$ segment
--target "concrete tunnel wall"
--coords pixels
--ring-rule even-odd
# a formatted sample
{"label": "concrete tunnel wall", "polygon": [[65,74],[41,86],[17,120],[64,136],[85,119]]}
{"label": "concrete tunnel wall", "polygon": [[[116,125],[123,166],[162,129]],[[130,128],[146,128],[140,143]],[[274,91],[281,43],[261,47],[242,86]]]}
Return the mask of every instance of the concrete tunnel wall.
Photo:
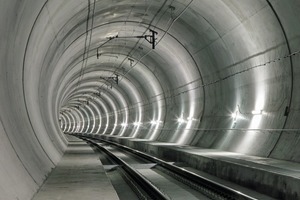
{"label": "concrete tunnel wall", "polygon": [[[1,62],[0,73],[0,186],[1,199],[31,199],[48,174],[61,158],[68,142],[62,131],[75,132],[91,132],[97,134],[104,134],[189,145],[299,162],[300,158],[299,141],[299,87],[300,13],[300,2],[295,0],[284,1],[276,0],[253,0],[225,1],[217,0],[171,1],[111,1],[105,0],[91,1],[78,0],[74,1],[44,0],[2,1],[0,3],[0,58]],[[97,59],[97,48],[111,36],[125,36],[149,34],[149,27],[157,32],[158,43],[153,51],[147,40],[125,39],[111,40],[99,49],[101,56]],[[118,85],[99,77],[113,77],[115,73],[120,77]],[[263,113],[253,116],[252,110]]]}

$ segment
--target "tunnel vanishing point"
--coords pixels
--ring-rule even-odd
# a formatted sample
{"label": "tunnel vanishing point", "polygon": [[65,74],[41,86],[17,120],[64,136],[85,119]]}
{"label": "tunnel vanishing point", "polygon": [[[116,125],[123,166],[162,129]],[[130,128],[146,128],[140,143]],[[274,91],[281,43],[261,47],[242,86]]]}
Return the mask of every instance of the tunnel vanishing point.
{"label": "tunnel vanishing point", "polygon": [[278,199],[300,199],[300,30],[300,0],[294,0],[21,0],[0,0],[0,7],[0,165],[0,200],[31,200],[60,161],[72,137],[65,134],[95,135],[159,157],[183,163],[211,175]]}

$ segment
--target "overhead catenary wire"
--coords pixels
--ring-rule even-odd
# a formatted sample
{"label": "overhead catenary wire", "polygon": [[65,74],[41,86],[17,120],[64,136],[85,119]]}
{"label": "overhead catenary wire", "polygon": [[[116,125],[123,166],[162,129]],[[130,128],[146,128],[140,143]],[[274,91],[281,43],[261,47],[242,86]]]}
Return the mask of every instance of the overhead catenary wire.
{"label": "overhead catenary wire", "polygon": [[[91,10],[91,0],[88,0],[88,12],[86,22],[86,35],[85,39],[83,56],[81,68],[75,92],[76,91],[80,85],[81,82],[84,76],[84,71],[87,65],[89,55],[89,51],[91,43],[93,31],[94,21],[94,17],[96,4],[96,0],[93,1],[93,8],[91,12]],[[91,27],[90,29],[89,27],[89,22],[91,13],[92,11]]]}
{"label": "overhead catenary wire", "polygon": [[[230,78],[234,77],[238,75],[254,69],[257,68],[269,65],[272,63],[277,62],[283,59],[288,58],[295,55],[299,54],[299,51],[297,51],[293,53],[286,56],[277,58],[278,59],[271,60],[262,64],[256,65],[237,72],[223,77],[219,79],[207,83],[201,84],[187,90],[182,91],[177,93],[163,98],[157,99],[154,101],[158,101],[163,100],[168,98],[172,98],[177,96],[202,87],[207,87],[218,83],[222,81],[224,81]],[[194,80],[190,82],[176,88],[172,89],[172,91],[178,90],[178,89],[186,87],[188,85],[196,83],[195,84],[200,80]],[[148,101],[141,101],[136,103],[130,106],[133,106],[137,104],[145,103],[147,104],[152,103],[147,100]],[[157,97],[165,95],[165,93],[160,93],[149,98],[152,99],[153,99]],[[143,59],[143,57],[137,61],[135,64],[130,70],[132,70],[137,64],[139,62]],[[169,27],[165,32],[164,35],[168,33],[166,32],[171,28],[172,24],[174,24],[175,21],[173,21]],[[177,19],[181,16],[180,15],[175,18],[176,19]],[[126,74],[130,73],[129,72],[128,70]],[[163,39],[161,38],[159,41],[160,41]],[[146,56],[147,56],[147,54],[143,55]],[[185,8],[185,9],[186,10],[188,7]],[[190,4],[192,2],[191,0]],[[183,13],[184,12],[180,13],[183,14]],[[125,57],[124,61],[126,59]]]}
{"label": "overhead catenary wire", "polygon": [[[151,20],[148,26],[148,30],[150,28],[152,23],[156,17],[161,11],[163,7],[164,7],[168,0],[165,0],[161,7],[158,10],[154,16]],[[100,47],[102,47],[106,44],[112,40],[110,39],[108,39],[108,40],[101,44],[97,49],[97,57],[99,52],[98,52]],[[123,64],[127,59],[127,57],[126,57],[112,74],[111,76],[115,74],[116,72]],[[138,41],[137,40],[136,44],[131,50],[128,54],[129,55],[133,50],[137,48],[137,44],[140,42]],[[78,82],[75,91],[75,92],[77,91],[80,84],[81,79],[79,77]],[[104,83],[96,90],[101,90],[102,87],[107,85]],[[88,57],[83,57],[83,59],[82,63],[84,63],[87,59],[88,61]],[[143,35],[147,32],[147,28],[143,33]],[[88,21],[89,17],[87,19],[87,23],[88,25]],[[146,16],[146,13],[143,15]],[[88,29],[86,32],[88,33]],[[82,77],[81,73],[80,76],[81,77]],[[82,69],[81,72],[83,72]],[[133,7],[131,10],[132,11]],[[94,18],[94,13],[93,16]],[[87,15],[89,16],[89,14]],[[140,39],[142,39],[141,37]],[[85,53],[84,54],[85,56]],[[82,68],[83,70],[83,67]]]}
{"label": "overhead catenary wire", "polygon": [[[200,84],[192,88],[173,94],[175,90],[182,88],[184,86],[182,86],[175,88],[171,91],[167,91],[168,93],[173,95],[165,96],[166,91],[165,93],[161,93],[153,96],[146,100],[140,101],[118,110],[119,113],[126,111],[124,110],[132,109],[138,106],[145,106],[150,104],[168,99],[173,98],[182,94],[184,94],[202,87],[207,87],[221,82],[239,75],[261,67],[264,67],[269,66],[274,63],[279,62],[285,59],[291,59],[289,58],[300,54],[300,50],[299,50],[290,54],[280,57],[276,58],[260,64],[249,67],[243,70],[241,70],[235,73],[225,76],[221,78],[204,84]],[[191,81],[190,83],[185,84],[185,86],[189,85],[191,83],[196,83],[195,81]],[[157,97],[159,97],[162,96],[161,98],[157,99]],[[154,99],[152,100],[148,101],[150,100],[148,99]]]}
{"label": "overhead catenary wire", "polygon": [[[165,0],[163,4],[159,9],[152,19],[148,26],[148,28],[151,27],[152,22],[153,22],[156,17],[161,11],[163,7],[164,7],[168,0]],[[110,38],[99,46],[98,45],[97,51],[98,53],[99,48],[100,48],[106,44],[111,41],[111,38]],[[87,53],[82,54],[84,55],[82,63],[86,63],[86,61],[88,57],[89,56],[85,56],[86,54]],[[150,4],[147,8],[145,13],[144,13],[143,17],[146,16],[147,12],[147,11],[152,4]],[[90,2],[88,8],[88,13],[90,13]],[[133,7],[132,7],[130,12],[128,16],[127,17],[128,20],[130,14],[132,11]],[[87,21],[87,25],[88,23],[88,22],[90,14],[88,14]],[[87,26],[87,28],[86,33],[90,32],[89,31]],[[94,10],[93,12],[93,16],[92,21],[94,18]],[[133,50],[137,49],[135,48],[136,46],[131,49]],[[148,29],[146,29],[143,34],[145,34],[147,30]],[[90,31],[94,30],[93,29],[93,25],[91,29]],[[137,44],[140,42],[138,41],[136,44]],[[126,58],[123,60],[126,61]],[[81,73],[82,75],[82,71],[81,69]],[[126,25],[126,20],[125,23]],[[144,37],[139,37],[142,38]],[[95,0],[94,3],[95,4]],[[95,9],[95,5],[94,6]],[[135,37],[134,35],[133,37]],[[129,53],[130,55],[130,52]]]}
{"label": "overhead catenary wire", "polygon": [[[157,43],[158,44],[163,38],[167,33],[176,21],[181,17],[191,4],[192,4],[193,0],[191,0],[186,6],[174,20],[173,18],[173,20],[166,30],[163,35]],[[131,70],[141,62],[141,60],[151,53],[154,50],[152,49],[149,51],[140,58],[132,67],[132,68],[125,73],[123,77],[122,75],[119,80],[120,81],[128,74],[129,74]],[[121,68],[123,64],[127,59],[132,52],[133,51],[137,49],[137,44],[139,44],[139,41],[137,41],[136,44],[128,54],[128,56],[123,59],[123,60],[113,73],[110,75],[112,76]],[[151,27],[153,22],[157,15],[161,12],[163,8],[166,4],[168,0],[165,0],[161,7],[158,10],[150,22],[147,28],[143,33],[143,36],[147,31],[150,27]],[[97,49],[97,57],[99,48],[104,46],[106,44],[111,41],[111,38],[109,38],[109,39],[100,45]],[[106,85],[104,82],[101,86],[97,87],[97,89],[95,90],[99,91]],[[160,22],[158,21],[157,21],[156,25]],[[169,9],[170,7],[166,8]],[[159,21],[161,19],[160,17]],[[142,39],[141,37],[140,39]]]}
{"label": "overhead catenary wire", "polygon": [[[157,45],[165,36],[173,25],[184,13],[189,7],[192,4],[193,0],[191,0],[180,13],[177,17],[173,19],[171,23],[167,28],[163,35],[158,41],[156,44]],[[142,59],[149,55],[153,50],[153,48],[146,53],[138,60],[135,63],[124,75],[120,77],[119,82],[128,74],[130,73],[132,69],[140,63]],[[124,58],[124,59],[117,68],[112,74],[113,75],[120,69],[121,69],[123,64],[129,57],[130,54],[131,56],[132,51],[136,50],[137,46],[137,45],[139,42],[139,40],[136,44],[128,54],[128,56]],[[155,18],[159,13],[165,5],[167,2],[167,0],[166,0],[160,8],[152,19],[147,28],[142,35],[145,35],[146,31],[150,28]],[[112,38],[109,38],[107,41],[100,45],[97,49],[97,54],[99,48],[102,47],[110,41],[111,41]],[[96,89],[96,90],[100,91],[106,84],[104,83],[100,86]],[[141,40],[144,37],[140,37]],[[169,9],[170,7],[166,8]],[[161,19],[160,17],[159,21]],[[158,20],[157,24],[159,22]],[[121,37],[119,38],[124,38],[122,37]],[[134,35],[133,37],[135,37]],[[154,27],[155,29],[155,26]]]}
{"label": "overhead catenary wire", "polygon": [[85,38],[84,47],[84,51],[82,55],[83,59],[82,57],[82,62],[80,71],[77,84],[76,88],[78,88],[81,80],[81,77],[83,70],[85,62],[85,58],[87,49],[87,44],[89,29],[89,25],[90,9],[90,0],[88,0],[88,12],[86,20],[86,25]]}
{"label": "overhead catenary wire", "polygon": [[[168,0],[165,0],[161,7],[159,8],[154,16],[151,20],[148,26],[142,34],[142,35],[146,34],[147,30],[150,29],[151,26],[154,20],[157,16],[162,10],[163,8],[166,4]],[[124,58],[122,62],[120,64],[112,74],[112,75],[116,73],[118,69],[120,69],[125,61],[126,61],[128,57],[132,52],[133,51],[137,48],[137,46],[142,38],[140,38],[136,43],[133,48],[132,48],[130,52],[129,50],[128,56]],[[103,84],[97,88],[101,89],[104,86],[106,85],[104,84]],[[109,39],[104,43],[107,43],[112,40],[110,39]],[[101,47],[104,46],[102,43]]]}
{"label": "overhead catenary wire", "polygon": [[[184,14],[191,4],[192,4],[193,0],[191,0],[186,6],[174,20],[173,19],[171,23],[168,27],[164,32],[164,33],[161,37],[157,42],[157,44],[160,43],[165,36],[177,20]],[[124,76],[125,76],[129,73],[130,73],[132,69],[133,69],[140,63],[142,59],[149,55],[153,50],[153,49],[150,50],[143,56],[138,60],[137,61],[126,73],[123,77],[122,76],[120,81],[122,80]]]}

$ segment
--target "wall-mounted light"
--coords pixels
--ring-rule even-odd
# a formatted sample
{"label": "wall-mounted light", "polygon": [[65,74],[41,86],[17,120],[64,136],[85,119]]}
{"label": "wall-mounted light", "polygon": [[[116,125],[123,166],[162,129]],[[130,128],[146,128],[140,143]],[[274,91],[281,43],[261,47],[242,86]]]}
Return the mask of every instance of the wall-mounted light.
{"label": "wall-mounted light", "polygon": [[236,118],[238,114],[239,113],[235,112],[231,114],[232,119],[233,118]]}
{"label": "wall-mounted light", "polygon": [[140,122],[134,122],[133,125],[135,126],[139,126],[143,124]]}
{"label": "wall-mounted light", "polygon": [[199,121],[199,120],[192,117],[189,117],[188,116],[187,121]]}
{"label": "wall-mounted light", "polygon": [[179,123],[184,123],[186,121],[182,118],[178,118],[177,121]]}
{"label": "wall-mounted light", "polygon": [[251,113],[254,115],[262,115],[263,113],[263,111],[261,110],[253,110]]}
{"label": "wall-mounted light", "polygon": [[157,120],[152,120],[151,119],[150,124],[155,125],[156,125],[164,122]]}
{"label": "wall-mounted light", "polygon": [[238,115],[239,115],[239,111],[237,110],[231,114],[232,119],[233,117],[234,122],[237,121]]}
{"label": "wall-mounted light", "polygon": [[121,126],[123,127],[125,127],[129,124],[125,123],[122,123]]}

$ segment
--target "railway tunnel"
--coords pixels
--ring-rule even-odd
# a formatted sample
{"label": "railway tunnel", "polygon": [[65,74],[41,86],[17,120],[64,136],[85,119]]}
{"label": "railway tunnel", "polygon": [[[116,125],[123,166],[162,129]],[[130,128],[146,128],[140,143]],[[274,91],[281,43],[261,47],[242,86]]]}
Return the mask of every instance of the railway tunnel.
{"label": "railway tunnel", "polygon": [[[190,167],[211,177],[249,189],[272,198],[283,199],[299,199],[300,151],[299,147],[300,139],[300,93],[298,89],[300,85],[300,2],[296,0],[150,0],[38,0],[0,0],[0,58],[1,62],[0,71],[0,199],[6,200],[15,199],[25,200],[37,197],[52,176],[71,146],[77,149],[75,154],[84,154],[90,146],[84,146],[80,139],[95,138],[120,144],[177,164]],[[75,162],[89,162],[80,159]]]}

